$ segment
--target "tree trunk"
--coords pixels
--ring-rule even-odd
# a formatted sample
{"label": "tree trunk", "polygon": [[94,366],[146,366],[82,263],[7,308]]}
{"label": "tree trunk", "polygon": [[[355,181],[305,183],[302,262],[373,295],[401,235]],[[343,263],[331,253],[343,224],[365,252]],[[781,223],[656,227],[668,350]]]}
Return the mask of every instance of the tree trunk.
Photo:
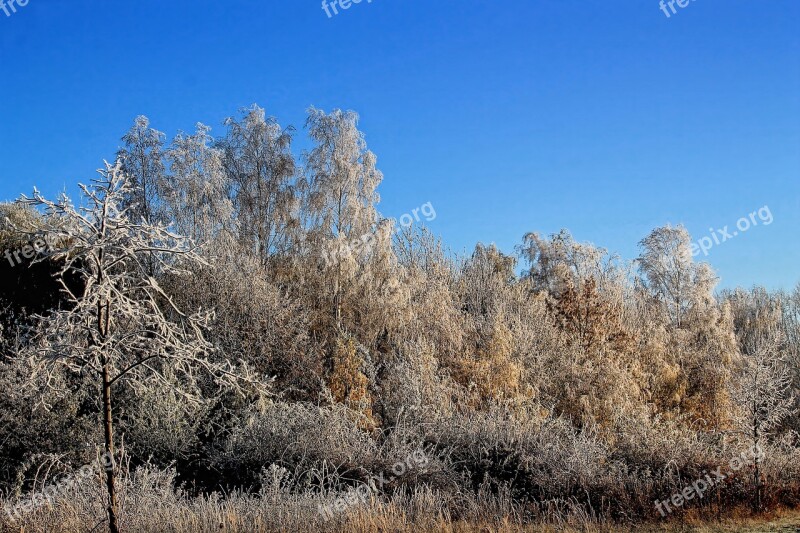
{"label": "tree trunk", "polygon": [[758,514],[762,509],[762,487],[761,483],[760,462],[757,456],[754,461],[754,474],[755,496],[755,510]]}
{"label": "tree trunk", "polygon": [[115,483],[115,468],[113,438],[112,413],[111,402],[111,384],[108,364],[103,365],[103,403],[104,423],[105,451],[107,456],[104,462],[106,466],[106,483],[108,499],[108,503],[107,510],[110,533],[119,533],[118,519],[117,514],[117,497]]}
{"label": "tree trunk", "polygon": [[754,458],[754,475],[755,499],[754,504],[756,514],[761,511],[761,496],[760,469],[759,454],[755,453],[760,447],[759,423],[757,418],[758,406],[754,400],[753,405],[754,420],[753,421],[753,440],[754,444],[753,448]]}

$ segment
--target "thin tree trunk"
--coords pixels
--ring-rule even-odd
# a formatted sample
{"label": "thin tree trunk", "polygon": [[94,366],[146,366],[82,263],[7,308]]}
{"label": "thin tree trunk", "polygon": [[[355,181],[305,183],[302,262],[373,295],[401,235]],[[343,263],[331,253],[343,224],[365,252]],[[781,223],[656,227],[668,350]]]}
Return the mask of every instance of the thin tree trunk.
{"label": "thin tree trunk", "polygon": [[760,464],[758,455],[756,451],[759,447],[760,443],[759,426],[757,417],[758,407],[754,399],[753,406],[754,419],[753,422],[753,438],[754,446],[753,450],[754,454],[754,472],[755,500],[755,512],[761,512],[761,495],[760,472]]}
{"label": "thin tree trunk", "polygon": [[110,533],[119,533],[117,513],[117,497],[115,483],[115,471],[112,418],[111,397],[111,386],[108,363],[103,366],[103,401],[104,423],[105,449],[108,458],[103,462],[106,464],[106,482],[108,498],[108,504],[107,511],[109,523],[109,529]]}

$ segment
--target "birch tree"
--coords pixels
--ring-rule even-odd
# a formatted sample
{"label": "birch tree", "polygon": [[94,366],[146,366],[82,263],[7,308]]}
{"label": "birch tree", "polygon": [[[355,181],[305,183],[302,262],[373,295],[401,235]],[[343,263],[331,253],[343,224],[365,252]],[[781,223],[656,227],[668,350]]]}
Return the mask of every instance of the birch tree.
{"label": "birch tree", "polygon": [[226,186],[238,219],[241,241],[260,258],[262,264],[265,268],[273,256],[287,253],[293,244],[299,228],[295,183],[296,167],[291,151],[292,129],[283,129],[273,117],[266,118],[265,109],[255,106],[244,110],[242,119],[229,118],[225,121],[228,131],[227,136],[216,144],[222,150],[222,163],[226,178]]}
{"label": "birch tree", "polygon": [[165,185],[164,197],[177,232],[191,238],[194,242],[205,243],[209,241],[222,231],[233,231],[233,206],[226,194],[226,182],[223,165],[223,154],[221,150],[212,146],[213,140],[208,126],[198,123],[194,134],[190,135],[179,133],[166,153],[166,158],[170,166],[171,176]]}
{"label": "birch tree", "polygon": [[694,262],[692,257],[691,238],[687,230],[682,226],[673,227],[669,225],[655,229],[639,243],[641,251],[638,261],[643,277],[644,284],[664,309],[673,324],[681,326],[690,308],[697,303],[710,301],[716,279],[707,264]]}
{"label": "birch tree", "polygon": [[[329,114],[311,107],[307,123],[309,133],[316,146],[306,155],[306,169],[309,181],[305,207],[308,215],[309,236],[319,253],[332,259],[325,262],[325,269],[332,269],[333,285],[333,314],[337,328],[341,328],[343,296],[350,286],[350,281],[359,267],[358,260],[362,259],[372,251],[368,247],[356,244],[371,237],[378,221],[376,206],[379,200],[376,190],[382,179],[382,174],[376,167],[376,156],[367,148],[363,133],[357,129],[358,115],[350,111],[335,110]],[[360,257],[353,257],[354,249],[360,251]]]}
{"label": "birch tree", "polygon": [[159,215],[160,189],[163,183],[165,172],[163,156],[165,134],[150,127],[149,119],[145,116],[137,116],[131,129],[123,136],[122,141],[126,144],[117,152],[117,157],[121,164],[121,171],[129,177],[131,186],[125,197],[124,203],[129,209],[130,218],[135,221],[142,219],[151,222],[156,222]]}
{"label": "birch tree", "polygon": [[[110,461],[106,468],[107,514],[109,529],[112,533],[120,531],[119,508],[117,499],[114,424],[114,392],[123,381],[134,387],[146,387],[154,382],[173,387],[177,378],[187,386],[177,389],[186,402],[202,402],[196,384],[202,375],[213,376],[220,388],[242,392],[251,387],[256,391],[263,391],[261,383],[243,364],[238,367],[228,361],[214,361],[211,356],[212,347],[203,337],[210,315],[207,311],[187,314],[175,307],[148,270],[148,263],[156,264],[160,272],[175,275],[185,275],[180,265],[201,261],[189,241],[171,232],[164,226],[142,219],[132,220],[131,209],[124,206],[127,198],[137,194],[118,163],[99,171],[100,177],[80,189],[87,205],[76,208],[66,196],[52,202],[35,190],[31,198],[23,196],[19,202],[45,211],[45,230],[58,245],[47,255],[62,261],[59,279],[69,305],[39,318],[30,344],[18,355],[27,361],[33,381],[42,380],[53,386],[59,381],[55,377],[62,371],[93,376],[100,390],[104,448]],[[75,291],[64,281],[76,273],[83,279],[83,290]]]}

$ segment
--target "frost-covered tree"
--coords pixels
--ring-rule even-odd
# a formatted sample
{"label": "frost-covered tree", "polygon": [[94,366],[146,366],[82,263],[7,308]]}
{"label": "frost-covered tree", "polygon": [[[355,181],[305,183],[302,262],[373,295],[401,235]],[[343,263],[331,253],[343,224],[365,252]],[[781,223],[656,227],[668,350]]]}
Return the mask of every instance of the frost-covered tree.
{"label": "frost-covered tree", "polygon": [[607,251],[587,243],[578,243],[567,230],[562,230],[558,233],[546,238],[534,232],[526,234],[522,245],[517,250],[530,267],[523,275],[532,283],[535,290],[543,290],[556,297],[569,288],[581,292],[584,283],[591,278],[603,288],[619,274],[616,257],[608,255]]}
{"label": "frost-covered tree", "polygon": [[[341,327],[343,296],[350,289],[357,270],[372,251],[372,246],[357,244],[370,239],[378,221],[376,206],[379,200],[376,190],[383,176],[376,166],[376,156],[367,148],[363,133],[358,130],[358,114],[336,110],[329,114],[311,107],[307,123],[309,134],[316,146],[306,155],[306,168],[308,183],[305,209],[308,220],[308,235],[315,252],[329,259],[323,262],[326,270],[332,271],[332,302],[334,319],[337,327]],[[371,241],[388,241],[375,238]]]}
{"label": "frost-covered tree", "polygon": [[762,287],[755,287],[749,290],[737,289],[724,293],[725,301],[732,309],[737,339],[743,354],[751,358],[763,340],[778,335],[783,339],[779,346],[791,378],[789,397],[794,399],[794,416],[788,416],[782,425],[796,431],[800,430],[798,423],[797,410],[800,406],[800,286],[791,292],[771,292]]}
{"label": "frost-covered tree", "polygon": [[169,163],[171,174],[164,187],[164,199],[177,233],[190,237],[194,242],[205,243],[214,238],[221,230],[233,231],[232,204],[226,193],[226,180],[222,160],[223,154],[221,150],[212,146],[213,140],[208,126],[198,123],[194,134],[190,135],[180,133],[176,136],[166,154],[166,158]]}
{"label": "frost-covered tree", "polygon": [[264,267],[268,266],[271,257],[287,253],[297,239],[299,230],[298,207],[296,191],[296,164],[291,152],[292,128],[283,129],[274,117],[266,117],[264,109],[255,105],[242,111],[243,116],[240,120],[232,117],[225,120],[228,131],[226,136],[218,141],[217,146],[222,152],[222,163],[225,174],[226,187],[237,216],[240,240],[259,257]]}
{"label": "frost-covered tree", "polygon": [[667,315],[674,324],[680,327],[691,307],[699,303],[708,303],[717,280],[706,263],[697,263],[693,262],[691,237],[683,226],[674,227],[667,225],[655,229],[639,243],[641,252],[637,261],[642,274],[644,284],[652,295],[662,304]]}
{"label": "frost-covered tree", "polygon": [[548,353],[539,361],[548,368],[548,379],[543,380],[542,388],[553,400],[558,411],[580,424],[597,424],[610,431],[622,413],[630,414],[641,391],[641,382],[637,382],[638,365],[633,356],[635,336],[626,326],[624,320],[627,273],[620,265],[617,257],[589,243],[577,243],[567,230],[562,231],[545,239],[536,233],[527,234],[519,251],[530,267],[523,275],[531,291],[543,298],[548,311],[548,321],[564,334],[567,345],[555,353]]}
{"label": "frost-covered tree", "polygon": [[[35,189],[32,198],[22,197],[20,203],[44,210],[45,230],[57,245],[46,256],[59,259],[63,266],[58,276],[69,305],[40,317],[30,341],[17,356],[27,362],[33,381],[44,381],[53,387],[60,383],[56,378],[62,370],[94,377],[101,396],[104,449],[111,460],[106,469],[107,511],[110,532],[119,532],[113,411],[116,388],[123,382],[134,388],[160,384],[177,389],[186,402],[199,402],[198,381],[213,376],[219,385],[241,392],[246,384],[260,390],[260,382],[250,374],[245,365],[238,367],[228,361],[214,361],[210,355],[212,347],[203,337],[209,318],[209,313],[186,314],[175,307],[148,270],[147,263],[156,263],[161,273],[184,275],[180,265],[201,261],[189,241],[146,219],[132,219],[130,210],[124,206],[126,198],[136,194],[118,164],[107,164],[90,186],[80,186],[87,205],[76,208],[65,195],[56,201],[47,200]],[[65,280],[77,273],[85,283],[76,293]]]}
{"label": "frost-covered tree", "polygon": [[522,373],[520,366],[513,359],[512,332],[508,329],[506,314],[511,301],[516,281],[515,267],[516,259],[512,256],[504,254],[493,245],[478,244],[473,253],[463,264],[457,284],[461,309],[465,317],[465,331],[468,341],[467,352],[460,355],[453,366],[455,379],[474,392],[481,401],[511,399],[519,392]]}
{"label": "frost-covered tree", "polygon": [[427,352],[436,354],[451,367],[456,368],[456,359],[464,356],[465,326],[466,315],[462,310],[463,293],[457,289],[457,281],[461,275],[454,258],[448,256],[440,240],[423,227],[410,226],[398,232],[395,238],[395,248],[399,264],[401,286],[408,294],[402,329],[396,334],[398,342],[428,345]]}
{"label": "frost-covered tree", "polygon": [[792,428],[800,434],[800,397],[800,284],[798,284],[793,291],[782,296],[781,301],[783,306],[782,315],[783,322],[782,327],[786,340],[786,347],[787,359],[792,375],[792,396],[795,400],[795,405]]}
{"label": "frost-covered tree", "polygon": [[518,251],[529,266],[524,275],[534,291],[544,291],[547,295],[557,321],[575,336],[584,349],[602,349],[607,343],[622,349],[629,339],[623,330],[621,320],[627,277],[626,271],[619,265],[619,258],[589,243],[578,243],[566,229],[546,239],[535,233],[528,233]]}
{"label": "frost-covered tree", "polygon": [[740,381],[733,394],[734,400],[741,410],[737,425],[738,430],[749,444],[754,456],[753,480],[756,510],[760,511],[762,506],[763,490],[761,474],[761,463],[763,447],[771,436],[775,434],[784,418],[790,414],[794,400],[791,396],[791,374],[781,350],[782,339],[773,331],[750,339],[745,347],[745,367],[740,376]]}
{"label": "frost-covered tree", "polygon": [[122,138],[124,145],[117,153],[117,157],[121,164],[122,172],[129,177],[131,188],[126,194],[124,204],[130,208],[129,214],[132,220],[137,221],[141,219],[151,222],[156,222],[160,220],[161,190],[165,179],[164,148],[165,134],[150,127],[149,119],[145,116],[137,116],[132,127]]}

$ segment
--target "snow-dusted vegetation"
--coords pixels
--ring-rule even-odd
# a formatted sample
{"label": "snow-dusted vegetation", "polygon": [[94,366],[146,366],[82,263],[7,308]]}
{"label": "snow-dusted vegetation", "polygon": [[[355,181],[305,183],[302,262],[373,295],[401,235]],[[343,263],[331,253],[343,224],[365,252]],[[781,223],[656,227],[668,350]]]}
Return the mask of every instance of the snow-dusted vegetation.
{"label": "snow-dusted vegetation", "polygon": [[310,110],[305,128],[312,147],[300,155],[292,151],[295,129],[285,128],[255,105],[226,120],[218,138],[204,124],[169,141],[141,116],[123,139],[123,148],[76,199],[47,199],[37,192],[0,208],[0,483],[5,508],[0,521],[8,531],[128,531],[459,530],[466,523],[507,531],[542,524],[561,527],[757,514],[800,504],[800,292],[772,292],[758,288],[718,292],[713,268],[692,258],[692,239],[683,227],[660,227],[641,237],[639,258],[631,264],[592,244],[576,242],[567,230],[554,235],[526,234],[512,255],[480,243],[465,257],[454,255],[420,222],[402,227],[380,215],[378,189],[383,177],[352,112]]}

